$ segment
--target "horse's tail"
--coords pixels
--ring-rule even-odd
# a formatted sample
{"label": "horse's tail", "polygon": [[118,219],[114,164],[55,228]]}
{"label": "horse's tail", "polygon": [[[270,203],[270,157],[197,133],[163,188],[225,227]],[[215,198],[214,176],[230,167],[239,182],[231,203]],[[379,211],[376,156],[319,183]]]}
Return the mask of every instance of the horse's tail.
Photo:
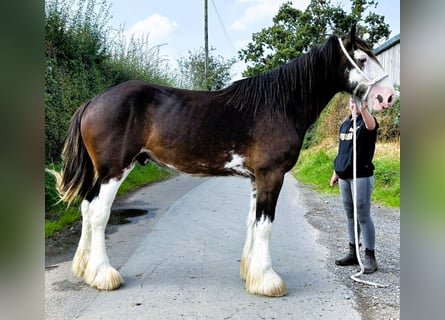
{"label": "horse's tail", "polygon": [[86,102],[73,115],[66,137],[62,153],[62,158],[63,164],[60,172],[53,170],[47,170],[56,178],[56,188],[61,201],[68,202],[68,205],[79,196],[83,199],[93,190],[97,188],[97,175],[92,161],[82,140],[80,129],[83,112],[90,102]]}

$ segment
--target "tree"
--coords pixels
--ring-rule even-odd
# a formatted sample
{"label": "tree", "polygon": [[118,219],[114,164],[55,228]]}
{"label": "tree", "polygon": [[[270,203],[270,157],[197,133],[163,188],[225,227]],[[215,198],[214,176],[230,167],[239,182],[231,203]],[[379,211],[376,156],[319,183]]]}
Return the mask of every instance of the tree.
{"label": "tree", "polygon": [[223,88],[231,79],[231,75],[230,71],[236,60],[235,58],[225,59],[221,56],[215,56],[211,54],[216,49],[212,47],[209,51],[209,60],[207,74],[207,78],[205,75],[205,51],[201,48],[195,52],[189,51],[189,57],[181,57],[178,61],[179,67],[179,71],[182,76],[179,85],[184,88],[202,90],[217,90]]}
{"label": "tree", "polygon": [[332,5],[330,0],[311,0],[306,10],[302,11],[292,7],[292,2],[283,3],[273,20],[274,24],[252,35],[252,42],[248,43],[247,48],[243,49],[238,52],[240,59],[249,64],[242,76],[249,76],[263,72],[283,64],[303,54],[324,41],[327,35],[333,34],[342,35],[348,32],[353,24],[357,23],[361,36],[372,46],[382,39],[387,39],[390,33],[389,25],[385,23],[384,17],[370,11],[364,16],[366,10],[376,8],[378,2],[374,0],[351,0],[351,13],[348,13],[338,5]]}

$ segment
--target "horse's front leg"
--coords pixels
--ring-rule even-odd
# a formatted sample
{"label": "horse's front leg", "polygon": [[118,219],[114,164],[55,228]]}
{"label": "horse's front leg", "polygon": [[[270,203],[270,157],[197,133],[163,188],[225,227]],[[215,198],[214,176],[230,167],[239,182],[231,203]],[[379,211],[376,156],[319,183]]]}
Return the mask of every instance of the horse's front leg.
{"label": "horse's front leg", "polygon": [[256,176],[257,197],[256,198],[256,214],[252,229],[252,240],[247,267],[246,278],[246,288],[249,293],[268,296],[283,296],[288,292],[285,284],[281,277],[276,273],[272,267],[272,263],[269,248],[269,244],[271,236],[272,228],[278,196],[282,186],[284,175],[279,172],[267,172]]}

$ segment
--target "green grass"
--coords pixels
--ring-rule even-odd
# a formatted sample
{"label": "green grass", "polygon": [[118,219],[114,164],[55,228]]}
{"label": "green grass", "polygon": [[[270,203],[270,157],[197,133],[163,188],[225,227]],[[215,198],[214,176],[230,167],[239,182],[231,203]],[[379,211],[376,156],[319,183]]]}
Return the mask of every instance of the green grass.
{"label": "green grass", "polygon": [[[55,232],[69,226],[81,217],[81,214],[79,208],[79,202],[74,202],[68,209],[65,203],[56,203],[59,201],[55,187],[55,178],[50,174],[45,172],[45,237],[49,237]],[[161,180],[172,176],[173,174],[170,170],[160,167],[151,162],[144,166],[136,165],[135,167],[129,175],[124,181],[118,190],[118,194],[121,195],[149,183]],[[49,166],[58,170],[60,169],[60,164],[53,164]]]}
{"label": "green grass", "polygon": [[391,160],[387,159],[376,159],[374,162],[376,168],[374,172],[374,184],[373,199],[379,202],[381,202],[389,206],[396,207],[400,207],[400,161]]}
{"label": "green grass", "polygon": [[120,187],[118,191],[118,196],[132,190],[136,189],[141,186],[145,184],[150,183],[164,179],[169,177],[174,174],[171,170],[161,167],[149,161],[145,166],[137,165],[135,167],[124,181]]}
{"label": "green grass", "polygon": [[63,210],[60,216],[54,220],[45,220],[45,237],[49,237],[55,232],[69,226],[80,218],[81,214],[78,206],[73,205],[73,206]]}
{"label": "green grass", "polygon": [[[298,162],[292,172],[295,177],[301,181],[314,186],[316,190],[332,193],[339,193],[339,187],[330,188],[329,181],[333,172],[333,163],[336,153],[332,150],[314,150],[314,148],[310,148],[302,151]],[[374,172],[374,188],[372,196],[372,200],[394,208],[400,206],[400,160],[391,158],[380,157],[375,157],[373,162],[376,168]]]}
{"label": "green grass", "polygon": [[311,149],[302,150],[298,161],[292,172],[296,178],[305,183],[313,185],[316,190],[327,192],[335,192],[336,188],[332,188],[328,185],[333,172],[333,162],[335,155],[333,152],[326,152],[322,150],[316,151],[315,152]]}

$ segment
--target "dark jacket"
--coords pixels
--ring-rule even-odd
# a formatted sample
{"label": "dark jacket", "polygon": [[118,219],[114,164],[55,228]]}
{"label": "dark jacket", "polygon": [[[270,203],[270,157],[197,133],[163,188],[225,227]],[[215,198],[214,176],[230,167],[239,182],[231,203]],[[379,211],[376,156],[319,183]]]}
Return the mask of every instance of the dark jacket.
{"label": "dark jacket", "polygon": [[[368,177],[373,175],[374,167],[372,160],[374,155],[377,132],[379,125],[375,117],[376,125],[373,130],[368,130],[361,115],[357,116],[357,139],[356,143],[357,151],[357,177]],[[353,179],[353,121],[352,116],[349,116],[342,124],[339,131],[339,143],[338,154],[334,161],[334,169],[341,179]]]}

